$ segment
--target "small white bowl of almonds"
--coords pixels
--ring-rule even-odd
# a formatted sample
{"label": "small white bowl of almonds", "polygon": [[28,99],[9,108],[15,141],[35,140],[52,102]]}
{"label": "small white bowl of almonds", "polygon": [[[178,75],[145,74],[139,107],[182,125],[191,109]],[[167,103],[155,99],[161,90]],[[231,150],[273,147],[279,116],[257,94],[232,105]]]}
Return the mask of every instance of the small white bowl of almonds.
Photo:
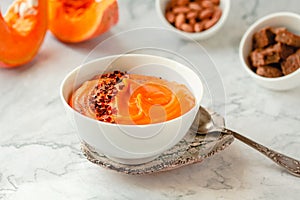
{"label": "small white bowl of almonds", "polygon": [[156,0],[156,9],[159,16],[164,25],[178,33],[186,39],[190,38],[196,40],[203,40],[208,38],[212,36],[218,32],[225,22],[228,16],[230,8],[230,0]]}

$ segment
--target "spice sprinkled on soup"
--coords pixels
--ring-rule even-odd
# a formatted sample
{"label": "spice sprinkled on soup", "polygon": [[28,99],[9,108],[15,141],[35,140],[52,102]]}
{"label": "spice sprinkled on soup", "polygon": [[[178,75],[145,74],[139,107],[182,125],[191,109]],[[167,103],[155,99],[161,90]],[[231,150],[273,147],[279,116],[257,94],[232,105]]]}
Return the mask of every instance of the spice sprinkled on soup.
{"label": "spice sprinkled on soup", "polygon": [[72,108],[84,115],[97,120],[105,122],[121,124],[138,124],[136,125],[150,124],[162,122],[174,119],[184,114],[193,108],[195,104],[195,98],[185,85],[155,77],[137,74],[129,74],[118,71],[113,72],[97,76],[92,80],[84,82],[71,96],[69,103]]}

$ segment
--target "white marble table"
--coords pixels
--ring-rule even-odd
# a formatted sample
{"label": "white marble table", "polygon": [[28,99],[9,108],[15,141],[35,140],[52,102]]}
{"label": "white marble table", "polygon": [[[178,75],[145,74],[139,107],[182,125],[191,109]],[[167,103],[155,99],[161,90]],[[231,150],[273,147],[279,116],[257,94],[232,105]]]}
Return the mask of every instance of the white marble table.
{"label": "white marble table", "polygon": [[[24,67],[13,70],[0,70],[0,199],[87,199],[187,199],[300,199],[300,179],[292,176],[255,151],[236,141],[224,151],[206,160],[202,163],[159,174],[146,176],[130,176],[120,174],[100,168],[85,159],[80,150],[79,141],[75,129],[69,124],[59,97],[59,86],[64,76],[81,62],[93,47],[106,38],[122,31],[138,27],[153,26],[158,27],[162,26],[156,15],[153,0],[128,0],[120,2],[120,23],[110,31],[97,39],[77,45],[69,45],[58,42],[49,32],[36,60]],[[296,0],[282,1],[252,0],[232,0],[230,16],[220,34],[202,43],[214,61],[221,75],[226,94],[226,121],[228,126],[243,133],[247,136],[275,149],[300,159],[300,88],[285,92],[273,92],[260,87],[242,70],[238,55],[238,46],[242,35],[249,25],[261,16],[278,11],[291,11],[299,13],[300,2]],[[1,2],[2,10],[7,7],[9,1]]]}

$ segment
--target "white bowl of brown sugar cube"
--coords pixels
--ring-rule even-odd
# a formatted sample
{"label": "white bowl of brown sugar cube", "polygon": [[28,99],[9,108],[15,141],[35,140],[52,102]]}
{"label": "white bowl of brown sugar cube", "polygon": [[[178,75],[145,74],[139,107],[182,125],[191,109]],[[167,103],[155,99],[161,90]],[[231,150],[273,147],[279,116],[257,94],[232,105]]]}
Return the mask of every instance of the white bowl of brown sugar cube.
{"label": "white bowl of brown sugar cube", "polygon": [[249,28],[245,33],[240,43],[239,54],[243,67],[250,76],[259,84],[266,88],[274,90],[288,90],[300,86],[300,15],[295,13],[287,12],[280,12],[268,15],[260,19],[253,24]]}
{"label": "white bowl of brown sugar cube", "polygon": [[178,33],[185,39],[203,40],[208,38],[212,36],[218,32],[225,22],[228,16],[230,8],[230,0],[156,0],[156,9],[159,16],[164,25],[174,31]]}

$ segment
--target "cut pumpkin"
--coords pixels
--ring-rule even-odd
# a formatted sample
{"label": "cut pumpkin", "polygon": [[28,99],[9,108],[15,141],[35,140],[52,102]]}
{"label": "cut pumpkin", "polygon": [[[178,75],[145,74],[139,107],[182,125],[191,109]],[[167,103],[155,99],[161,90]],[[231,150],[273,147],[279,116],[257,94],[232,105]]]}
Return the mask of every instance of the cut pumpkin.
{"label": "cut pumpkin", "polygon": [[7,14],[3,17],[0,11],[0,67],[10,68],[20,66],[29,62],[34,58],[38,51],[43,41],[48,27],[47,22],[47,0],[16,0],[10,7],[7,12]]}
{"label": "cut pumpkin", "polygon": [[103,33],[107,31],[114,25],[118,22],[118,5],[116,0],[49,0],[49,28],[55,37],[64,42],[75,43],[84,41],[98,36]]}

